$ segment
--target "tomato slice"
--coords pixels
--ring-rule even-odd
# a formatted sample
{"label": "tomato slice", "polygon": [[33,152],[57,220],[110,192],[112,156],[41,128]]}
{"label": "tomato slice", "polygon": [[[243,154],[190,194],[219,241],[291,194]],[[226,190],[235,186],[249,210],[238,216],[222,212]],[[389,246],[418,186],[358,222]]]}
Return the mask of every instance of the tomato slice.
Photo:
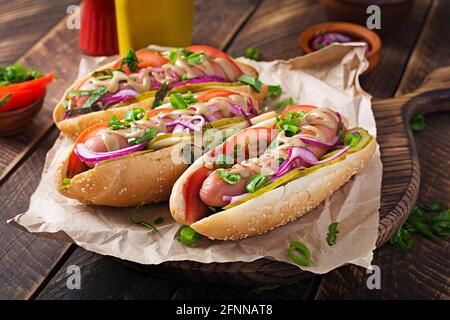
{"label": "tomato slice", "polygon": [[227,97],[233,94],[235,94],[237,93],[229,90],[221,89],[213,89],[201,93],[196,99],[201,102],[206,102],[213,98],[218,97]]}
{"label": "tomato slice", "polygon": [[291,105],[293,106],[289,106],[284,109],[280,117],[281,119],[285,119],[284,118],[288,112],[300,112],[302,111],[306,113],[318,107],[310,105]]}
{"label": "tomato slice", "polygon": [[154,116],[162,112],[169,112],[173,111],[173,108],[169,107],[163,107],[165,108],[160,108],[154,109],[147,111],[147,115],[149,118]]}
{"label": "tomato slice", "polygon": [[185,203],[185,215],[187,223],[192,223],[201,219],[207,216],[209,212],[207,207],[202,201],[199,195],[200,194],[200,190],[205,180],[213,170],[208,169],[204,167],[201,167],[191,175],[188,177],[186,182],[183,188],[183,195]]}
{"label": "tomato slice", "polygon": [[[74,176],[83,172],[90,168],[76,156],[74,150],[70,153],[66,176],[69,178],[73,178]],[[99,130],[109,127],[108,123],[101,123],[95,124],[87,128],[83,131],[81,133],[76,140],[74,147],[79,143],[83,143],[92,137],[96,135]]]}
{"label": "tomato slice", "polygon": [[233,58],[232,58],[224,52],[216,48],[204,45],[192,45],[185,48],[190,51],[195,52],[204,52],[209,56],[216,58],[222,58],[230,62],[232,66],[234,72],[237,77],[240,77],[243,73],[243,72]]}
{"label": "tomato slice", "polygon": [[[169,62],[169,60],[165,57],[154,51],[150,50],[140,50],[135,53],[139,61],[138,66],[140,69],[150,67],[159,67]],[[118,68],[121,64],[123,59],[122,57],[114,66],[114,68]],[[130,73],[130,72],[127,66],[122,67],[124,68],[125,73]]]}

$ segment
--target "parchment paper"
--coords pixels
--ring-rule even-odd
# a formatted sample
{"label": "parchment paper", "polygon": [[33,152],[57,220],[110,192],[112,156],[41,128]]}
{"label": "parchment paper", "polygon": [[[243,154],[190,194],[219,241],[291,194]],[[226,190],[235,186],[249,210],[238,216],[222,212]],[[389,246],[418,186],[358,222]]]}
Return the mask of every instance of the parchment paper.
{"label": "parchment paper", "polygon": [[[164,217],[164,223],[158,226],[159,234],[131,223],[126,219],[132,208],[121,209],[104,207],[87,206],[62,196],[52,187],[57,164],[65,155],[73,142],[62,134],[48,153],[41,181],[31,200],[29,210],[8,221],[32,233],[53,237],[68,239],[88,250],[144,264],[156,264],[171,260],[191,260],[206,263],[215,262],[252,261],[263,257],[292,263],[287,255],[289,243],[293,240],[301,241],[308,246],[312,254],[310,266],[301,268],[316,273],[325,273],[346,263],[351,263],[366,267],[370,265],[377,236],[382,166],[378,149],[364,170],[317,208],[300,219],[263,235],[238,241],[214,241],[204,238],[193,247],[184,246],[177,241],[180,226],[171,219],[167,203],[145,206],[136,216],[150,222],[160,216]],[[240,58],[258,69],[262,81],[269,84],[282,84],[283,93],[279,100],[292,96],[296,102],[330,107],[344,114],[349,120],[351,126],[360,126],[368,129],[371,134],[376,134],[375,122],[371,109],[371,97],[359,87],[358,77],[368,64],[364,56],[364,47],[357,44],[333,45],[318,52],[286,61],[256,62]],[[339,221],[339,231],[336,245],[331,247],[327,244],[326,239],[329,223]]]}

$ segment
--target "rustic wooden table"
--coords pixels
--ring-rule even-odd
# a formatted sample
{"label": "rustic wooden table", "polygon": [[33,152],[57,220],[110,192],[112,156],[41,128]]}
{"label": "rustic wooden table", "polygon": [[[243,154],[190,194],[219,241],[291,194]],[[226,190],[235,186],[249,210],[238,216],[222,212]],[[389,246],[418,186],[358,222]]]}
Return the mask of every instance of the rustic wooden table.
{"label": "rustic wooden table", "polygon": [[[27,131],[17,136],[0,139],[0,299],[141,299],[246,298],[285,299],[366,299],[419,298],[450,299],[450,238],[440,238],[433,241],[414,236],[414,246],[407,254],[388,244],[376,250],[373,263],[381,267],[381,290],[369,290],[366,285],[367,274],[364,269],[347,265],[322,276],[317,276],[269,291],[257,292],[254,287],[195,284],[142,272],[109,258],[90,252],[68,243],[30,235],[6,224],[6,220],[27,209],[30,197],[39,182],[46,153],[59,134],[51,120],[51,110],[64,90],[75,78],[81,53],[77,45],[78,31],[67,29],[65,19],[67,6],[77,1],[71,0],[0,0],[0,66],[18,61],[45,71],[55,70],[59,78],[49,89],[44,108]],[[242,54],[247,47],[258,47],[264,60],[291,58],[300,54],[297,37],[309,25],[327,20],[319,1],[312,0],[213,0],[197,0],[196,5],[193,42],[206,44],[221,48],[232,54]],[[427,75],[436,68],[450,65],[450,2],[443,0],[416,0],[411,14],[400,29],[383,40],[381,63],[374,72],[362,78],[362,87],[377,99],[397,96],[412,91],[420,85]],[[450,113],[428,115],[426,131],[415,136],[422,173],[419,201],[424,202],[445,200],[448,206],[450,144],[449,135]],[[75,264],[82,268],[82,290],[70,290],[66,288],[67,266]]]}

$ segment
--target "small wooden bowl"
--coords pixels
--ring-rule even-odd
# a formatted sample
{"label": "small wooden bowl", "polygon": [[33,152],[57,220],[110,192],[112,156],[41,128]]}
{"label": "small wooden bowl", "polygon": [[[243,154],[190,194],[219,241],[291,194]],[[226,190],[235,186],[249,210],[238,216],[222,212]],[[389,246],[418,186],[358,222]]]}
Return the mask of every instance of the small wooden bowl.
{"label": "small wooden bowl", "polygon": [[356,24],[344,22],[330,22],[328,23],[323,23],[314,25],[303,31],[300,36],[299,39],[300,46],[305,53],[309,53],[314,51],[310,46],[310,42],[318,33],[323,32],[325,33],[330,32],[338,32],[356,39],[360,39],[368,43],[370,47],[370,51],[365,54],[369,62],[369,68],[364,72],[367,73],[373,70],[378,64],[380,59],[381,41],[380,37],[374,32],[362,26]]}
{"label": "small wooden bowl", "polygon": [[45,96],[45,93],[41,98],[35,101],[26,107],[11,111],[1,112],[0,115],[0,136],[7,136],[15,134],[20,132],[24,130],[30,123],[38,113],[42,107]]}

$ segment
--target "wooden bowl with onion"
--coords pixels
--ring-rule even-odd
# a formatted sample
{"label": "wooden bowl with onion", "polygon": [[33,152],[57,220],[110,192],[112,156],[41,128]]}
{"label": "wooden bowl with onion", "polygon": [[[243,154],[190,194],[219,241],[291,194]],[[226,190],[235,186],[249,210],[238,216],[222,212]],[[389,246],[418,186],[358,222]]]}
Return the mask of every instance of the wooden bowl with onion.
{"label": "wooden bowl with onion", "polygon": [[374,32],[360,25],[344,22],[328,22],[326,23],[317,24],[308,28],[302,32],[299,38],[299,43],[304,53],[310,53],[314,51],[320,50],[312,46],[312,42],[319,36],[333,33],[334,34],[338,34],[351,39],[351,42],[356,42],[360,41],[368,43],[368,49],[366,53],[366,57],[369,62],[369,68],[364,72],[367,73],[373,70],[378,64],[380,60],[380,56],[381,46],[382,46],[380,37]]}
{"label": "wooden bowl with onion", "polygon": [[0,136],[7,136],[19,133],[29,126],[34,118],[38,113],[42,107],[45,95],[36,100],[27,106],[22,108],[5,112],[0,113]]}

